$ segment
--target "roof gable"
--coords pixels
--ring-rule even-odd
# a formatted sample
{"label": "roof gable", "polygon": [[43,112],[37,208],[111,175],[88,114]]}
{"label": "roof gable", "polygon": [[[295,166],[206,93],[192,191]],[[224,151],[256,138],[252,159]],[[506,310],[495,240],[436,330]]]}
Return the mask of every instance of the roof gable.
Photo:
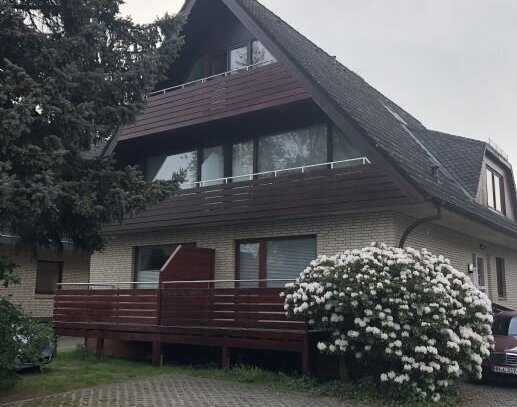
{"label": "roof gable", "polygon": [[[458,177],[458,167],[453,168],[450,162],[448,166],[438,160],[442,172],[456,173],[456,177],[437,177],[436,172],[437,159],[432,152],[433,148],[424,144],[416,134],[427,130],[419,121],[368,84],[358,75],[344,66],[305,37],[265,7],[255,0],[222,0],[267,47],[280,60],[293,71],[297,71],[305,81],[308,90],[324,112],[328,114],[343,131],[354,130],[365,136],[373,147],[378,150],[417,188],[432,199],[438,200],[452,209],[477,220],[481,220],[504,232],[517,236],[517,224],[494,213],[476,201],[468,192],[472,187],[468,185],[472,180],[470,176]],[[348,122],[349,126],[332,113],[335,107]],[[321,101],[326,97],[329,103]],[[463,181],[457,182],[457,177]]]}

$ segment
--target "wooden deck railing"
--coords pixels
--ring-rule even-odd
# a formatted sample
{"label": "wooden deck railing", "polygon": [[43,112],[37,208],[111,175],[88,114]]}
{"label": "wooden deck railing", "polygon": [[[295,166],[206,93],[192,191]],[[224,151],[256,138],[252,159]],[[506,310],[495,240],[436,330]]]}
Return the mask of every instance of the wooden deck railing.
{"label": "wooden deck railing", "polygon": [[102,330],[133,331],[142,329],[148,331],[158,327],[187,327],[282,330],[295,331],[303,331],[307,329],[305,322],[287,318],[280,295],[282,288],[207,288],[205,283],[198,288],[192,287],[195,283],[190,283],[188,288],[167,284],[158,290],[138,289],[63,289],[56,292],[54,307],[54,322],[57,329],[73,328]]}
{"label": "wooden deck railing", "polygon": [[85,283],[78,289],[69,288],[58,290],[55,296],[54,322],[57,335],[96,338],[97,355],[102,355],[105,338],[127,341],[152,342],[154,364],[161,364],[161,347],[163,343],[216,346],[222,348],[222,366],[229,367],[232,348],[266,349],[299,352],[302,356],[302,372],[309,373],[310,348],[309,331],[305,322],[286,317],[281,296],[282,288],[219,288],[214,280],[207,282],[162,282],[159,289],[84,289]]}
{"label": "wooden deck railing", "polygon": [[279,297],[282,289],[278,288],[192,288],[171,287],[161,289],[160,325],[164,327],[172,327],[176,326],[229,328],[234,329],[260,329],[294,331],[304,331],[308,328],[304,322],[288,318],[283,307],[283,300]]}
{"label": "wooden deck railing", "polygon": [[93,329],[100,330],[131,331],[145,332],[157,330],[159,312],[157,304],[157,290],[117,289],[63,289],[56,292],[54,303],[54,321],[55,327],[58,332],[63,329],[75,329],[84,330]]}

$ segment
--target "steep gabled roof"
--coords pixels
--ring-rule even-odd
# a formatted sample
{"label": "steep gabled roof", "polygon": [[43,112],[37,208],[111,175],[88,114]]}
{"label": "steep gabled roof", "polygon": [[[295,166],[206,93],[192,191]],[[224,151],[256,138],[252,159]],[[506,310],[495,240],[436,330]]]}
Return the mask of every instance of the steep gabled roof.
{"label": "steep gabled roof", "polygon": [[[517,236],[517,224],[497,214],[475,201],[471,193],[473,187],[464,181],[467,177],[459,177],[457,173],[458,167],[446,166],[433,152],[433,146],[427,146],[426,141],[417,134],[428,131],[419,121],[368,84],[358,75],[344,66],[265,7],[255,0],[221,0],[241,18],[249,17],[256,27],[247,26],[263,43],[274,45],[287,58],[292,62],[292,66],[324,96],[340,110],[342,114],[377,148],[410,180],[412,184],[430,198],[438,200],[451,209],[475,219],[483,221],[504,232]],[[320,103],[313,93],[314,99],[329,116],[328,108]],[[436,177],[436,167],[446,176]],[[269,49],[279,60],[281,55],[275,55],[274,49]],[[192,0],[190,7],[196,0]]]}
{"label": "steep gabled roof", "polygon": [[476,197],[478,191],[483,162],[487,146],[486,142],[436,131],[428,130],[421,131],[415,131],[416,136],[428,147],[439,161],[460,181],[463,186],[472,197]]}

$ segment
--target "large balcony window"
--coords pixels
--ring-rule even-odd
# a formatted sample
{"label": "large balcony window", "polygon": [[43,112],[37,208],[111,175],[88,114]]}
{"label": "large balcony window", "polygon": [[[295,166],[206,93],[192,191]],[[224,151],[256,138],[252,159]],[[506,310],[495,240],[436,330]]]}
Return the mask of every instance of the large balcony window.
{"label": "large balcony window", "polygon": [[273,56],[264,46],[259,40],[254,40],[233,48],[229,52],[229,70],[231,71],[240,69],[250,65],[261,64],[271,62],[276,62],[276,60]]}
{"label": "large balcony window", "polygon": [[232,145],[232,175],[237,181],[243,179],[241,180],[247,179],[247,175],[248,176],[254,172],[254,141],[247,141],[239,143]]}
{"label": "large balcony window", "polygon": [[206,148],[202,150],[201,178],[201,181],[217,180],[215,181],[206,182],[205,185],[213,185],[222,183],[224,181],[220,180],[224,177],[224,161],[223,146],[215,146],[217,147]]}
{"label": "large balcony window", "polygon": [[147,161],[147,180],[170,180],[174,173],[185,169],[187,177],[182,185],[183,189],[199,186],[210,186],[232,182],[245,181],[250,179],[293,174],[326,168],[332,163],[331,168],[362,164],[368,162],[361,150],[352,143],[349,138],[334,126],[324,123],[277,133],[260,135],[250,139],[201,149],[172,155],[151,157]]}
{"label": "large balcony window", "polygon": [[327,125],[318,125],[312,127],[295,130],[283,133],[260,138],[258,143],[259,147],[258,156],[258,172],[266,172],[318,164],[327,162]]}
{"label": "large balcony window", "polygon": [[197,181],[197,152],[195,151],[166,156],[157,156],[149,158],[146,163],[146,176],[149,181],[164,180],[170,180],[174,173],[178,173],[182,170],[186,170],[186,178],[180,187],[185,188],[190,188],[195,181]]}

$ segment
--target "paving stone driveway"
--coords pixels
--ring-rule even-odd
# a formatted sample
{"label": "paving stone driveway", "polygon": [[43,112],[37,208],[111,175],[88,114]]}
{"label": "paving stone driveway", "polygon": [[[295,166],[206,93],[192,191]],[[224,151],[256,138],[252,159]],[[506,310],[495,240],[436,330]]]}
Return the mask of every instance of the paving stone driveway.
{"label": "paving stone driveway", "polygon": [[347,404],[328,398],[317,398],[298,393],[274,390],[269,390],[263,386],[248,385],[231,382],[188,377],[162,376],[148,379],[110,385],[105,387],[76,391],[56,396],[43,398],[36,400],[8,404],[8,406],[25,407],[58,407],[98,407],[102,406],[117,407],[166,407],[170,406],[177,407],[207,406],[214,407],[246,407],[256,406],[279,407],[360,407],[356,404]]}
{"label": "paving stone driveway", "polygon": [[[298,393],[274,390],[269,390],[265,387],[214,380],[188,377],[163,376],[153,378],[110,385],[105,387],[75,391],[61,395],[10,404],[7,406],[26,407],[87,407],[99,407],[103,406],[116,407],[164,407],[168,406],[181,407],[187,406],[236,407],[266,406],[273,407],[365,407],[355,403],[342,402],[329,398],[317,398]],[[493,407],[508,407],[517,406],[517,390],[512,386],[472,385],[467,384],[462,387],[463,401],[460,407]]]}

